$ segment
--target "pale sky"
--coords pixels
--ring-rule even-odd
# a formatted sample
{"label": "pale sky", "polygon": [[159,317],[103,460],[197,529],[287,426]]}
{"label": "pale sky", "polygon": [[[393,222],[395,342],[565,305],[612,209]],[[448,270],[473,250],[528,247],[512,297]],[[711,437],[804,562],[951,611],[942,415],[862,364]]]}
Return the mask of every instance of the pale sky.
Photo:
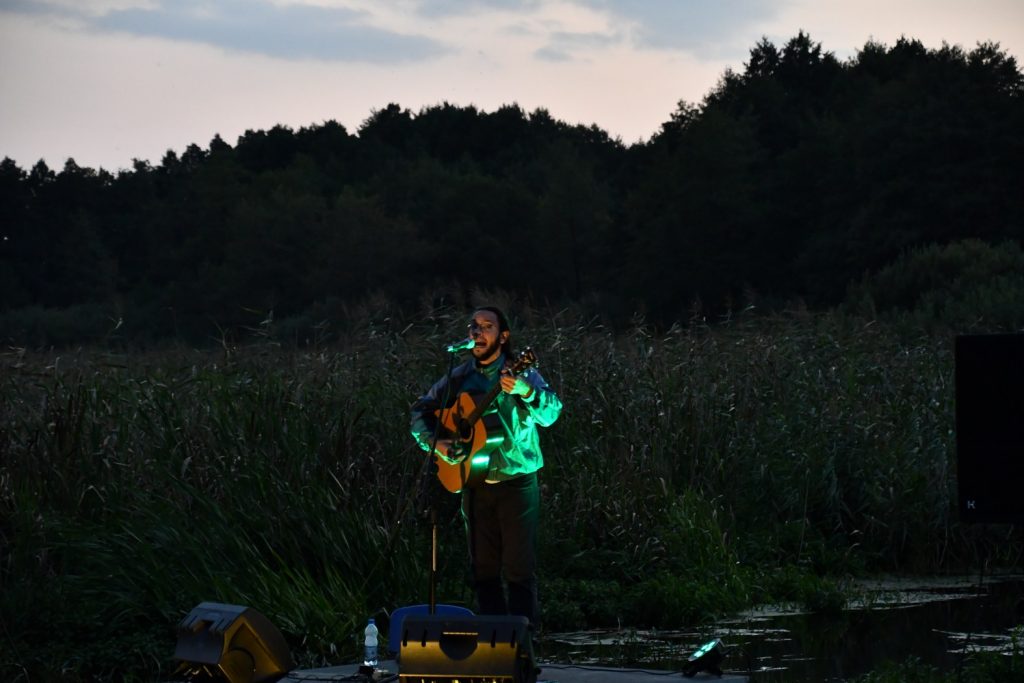
{"label": "pale sky", "polygon": [[870,39],[890,46],[902,36],[919,39],[928,48],[940,48],[943,41],[971,50],[980,42],[993,41],[1020,61],[1024,52],[1024,0],[0,0],[0,157],[10,157],[26,170],[41,158],[58,171],[69,156],[82,166],[118,171],[140,158],[158,164],[168,149],[181,153],[190,142],[205,148],[216,133],[232,146],[243,132],[283,124],[296,129],[336,119],[353,134],[372,112],[393,102],[413,111],[443,102],[490,111],[514,102],[528,112],[541,106],[566,123],[595,124],[627,144],[649,139],[683,100],[698,104],[729,67],[740,72],[755,43],[764,36],[780,47],[802,29],[840,59],[849,59]]}

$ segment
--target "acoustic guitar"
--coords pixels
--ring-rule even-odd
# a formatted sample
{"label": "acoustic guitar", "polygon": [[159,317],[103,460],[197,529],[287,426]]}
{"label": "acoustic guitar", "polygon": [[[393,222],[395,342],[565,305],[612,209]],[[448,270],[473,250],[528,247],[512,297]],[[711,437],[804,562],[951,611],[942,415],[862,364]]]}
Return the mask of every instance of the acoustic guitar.
{"label": "acoustic guitar", "polygon": [[[456,451],[461,454],[461,459],[455,464],[450,464],[440,457],[436,458],[439,481],[449,492],[457,493],[464,489],[476,486],[483,482],[488,471],[491,452],[504,441],[505,435],[500,418],[496,412],[483,414],[501,391],[501,384],[499,380],[486,394],[459,393],[449,407],[435,411],[434,416],[439,420],[441,431],[440,438],[452,440]],[[536,354],[527,347],[506,370],[514,377],[536,363]]]}

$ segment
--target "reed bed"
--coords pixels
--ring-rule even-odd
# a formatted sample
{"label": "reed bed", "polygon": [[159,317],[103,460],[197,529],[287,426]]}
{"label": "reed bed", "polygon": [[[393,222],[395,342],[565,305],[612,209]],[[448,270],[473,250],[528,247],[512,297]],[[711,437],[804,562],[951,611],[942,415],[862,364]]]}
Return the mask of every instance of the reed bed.
{"label": "reed bed", "polygon": [[[463,320],[461,310],[433,308],[410,323],[399,316],[365,315],[332,344],[283,349],[267,333],[246,346],[123,354],[100,350],[37,354],[15,349],[4,355],[0,385],[0,603],[6,633],[0,635],[0,665],[10,679],[59,674],[80,680],[116,675],[150,680],[169,671],[175,624],[200,600],[252,605],[283,631],[302,666],[351,660],[365,617],[427,599],[430,486],[424,486],[424,459],[407,434],[408,404],[444,370],[442,348]],[[956,521],[952,335],[909,336],[877,323],[836,315],[798,314],[655,331],[641,324],[619,334],[574,312],[522,311],[516,338],[539,351],[542,371],[566,403],[562,418],[544,434],[542,590],[546,629],[615,624],[682,626],[766,599],[797,599],[819,609],[834,605],[844,578],[874,571],[942,571],[972,566],[983,546],[988,557],[1013,562],[1020,550],[1001,543],[1007,530],[965,528]],[[440,599],[468,603],[464,545],[455,496],[440,495]]]}

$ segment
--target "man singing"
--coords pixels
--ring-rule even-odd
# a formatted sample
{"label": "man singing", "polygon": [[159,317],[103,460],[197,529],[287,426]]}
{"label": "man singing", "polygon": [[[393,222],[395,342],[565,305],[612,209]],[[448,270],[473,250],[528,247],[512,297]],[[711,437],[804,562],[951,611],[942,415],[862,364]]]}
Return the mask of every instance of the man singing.
{"label": "man singing", "polygon": [[[496,307],[481,307],[474,311],[468,325],[473,358],[453,369],[450,391],[445,377],[441,379],[413,404],[411,411],[411,433],[424,451],[430,450],[437,421],[435,415],[447,393],[449,406],[460,393],[485,394],[499,382],[501,390],[482,417],[494,416],[503,437],[491,453],[484,483],[462,490],[462,512],[466,525],[472,573],[480,614],[491,615],[509,614],[526,616],[532,624],[538,624],[539,612],[536,572],[536,542],[539,514],[539,492],[537,471],[544,465],[537,428],[550,426],[560,414],[563,403],[533,367],[513,377],[506,367],[514,361],[510,329],[505,315]],[[450,465],[460,464],[464,449],[457,440],[442,437],[437,440],[435,454]],[[507,583],[507,598],[502,582]]]}

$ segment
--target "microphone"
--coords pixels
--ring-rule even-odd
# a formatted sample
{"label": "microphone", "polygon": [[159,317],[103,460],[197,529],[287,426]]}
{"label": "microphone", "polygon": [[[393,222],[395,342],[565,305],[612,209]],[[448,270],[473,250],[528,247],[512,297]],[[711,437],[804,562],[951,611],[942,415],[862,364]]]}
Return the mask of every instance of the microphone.
{"label": "microphone", "polygon": [[448,353],[456,353],[460,351],[472,348],[475,346],[475,340],[472,338],[467,338],[463,340],[449,345],[445,348]]}

